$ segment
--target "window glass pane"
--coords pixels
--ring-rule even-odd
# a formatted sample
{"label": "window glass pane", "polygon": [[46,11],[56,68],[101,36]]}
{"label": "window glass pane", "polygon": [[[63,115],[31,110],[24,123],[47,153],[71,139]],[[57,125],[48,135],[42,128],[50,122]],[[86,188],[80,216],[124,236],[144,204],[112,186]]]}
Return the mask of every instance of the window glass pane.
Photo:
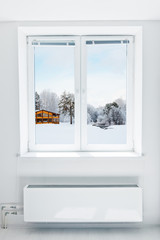
{"label": "window glass pane", "polygon": [[86,41],[87,55],[87,144],[127,144],[126,111],[126,103],[127,69],[127,58],[126,54],[127,48],[127,44],[123,42],[112,42],[98,41],[93,43],[92,41],[88,41],[88,44]]}
{"label": "window glass pane", "polygon": [[74,44],[69,44],[64,46],[61,44],[50,44],[50,46],[39,46],[34,47],[34,56],[35,64],[34,68],[35,84],[35,144],[74,144],[74,78]]}

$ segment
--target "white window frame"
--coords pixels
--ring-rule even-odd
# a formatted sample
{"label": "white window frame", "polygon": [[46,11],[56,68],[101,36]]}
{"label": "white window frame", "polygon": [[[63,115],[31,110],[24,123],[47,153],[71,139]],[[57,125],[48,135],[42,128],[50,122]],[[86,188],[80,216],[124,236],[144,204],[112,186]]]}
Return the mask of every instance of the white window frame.
{"label": "white window frame", "polygon": [[[74,35],[79,36],[86,35],[89,40],[91,36],[101,35],[102,36],[110,35],[115,37],[118,36],[129,36],[129,35],[134,37],[134,61],[133,66],[134,68],[133,73],[128,73],[134,77],[133,88],[133,101],[134,115],[132,118],[133,122],[132,124],[133,128],[131,129],[129,134],[133,134],[134,143],[132,148],[117,148],[111,147],[107,149],[105,144],[105,149],[103,148],[99,149],[94,147],[94,151],[105,151],[120,152],[127,152],[133,153],[142,154],[142,28],[133,26],[127,27],[113,26],[115,27],[19,27],[18,33],[19,45],[19,95],[20,117],[20,155],[32,151],[52,151],[51,146],[47,146],[45,150],[41,148],[43,145],[33,148],[32,141],[30,149],[29,142],[31,141],[29,131],[29,126],[28,121],[29,117],[28,93],[27,61],[27,40],[28,36],[33,36],[37,35],[41,36],[52,35],[50,36],[65,35]],[[63,151],[77,151],[80,149],[80,144],[78,141],[75,147],[71,146],[71,149],[63,148]],[[80,93],[76,86],[76,94],[78,98],[85,93],[83,86]],[[88,146],[86,150],[83,145],[83,151],[93,151],[93,148]],[[77,128],[77,135],[80,134],[80,129]],[[55,151],[62,151],[61,147]],[[79,78],[80,74],[76,76],[76,80]],[[84,70],[80,73],[83,74]],[[29,104],[33,105],[33,102]],[[85,103],[81,103],[82,105]]]}
{"label": "white window frame", "polygon": [[[34,36],[36,37],[28,37],[28,119],[29,135],[28,139],[29,139],[28,145],[29,151],[78,151],[80,148],[80,110],[79,112],[80,106],[80,50],[79,37],[74,36],[68,37],[70,36],[63,36],[65,37],[59,36],[52,37],[54,36],[48,37],[38,37]],[[32,41],[43,42],[48,42],[46,41],[53,42],[61,42],[74,41],[75,43],[74,50],[75,48],[74,55],[74,84],[75,106],[75,115],[74,136],[74,144],[35,144],[35,114],[34,116],[35,110],[35,82],[34,75],[35,77],[34,70],[34,47],[39,47],[38,45],[36,46],[32,46]],[[44,46],[39,46],[42,47]],[[50,47],[52,46],[47,46]],[[71,47],[73,46],[68,46]]]}
{"label": "white window frame", "polygon": [[[82,46],[81,55],[82,53],[81,62],[81,112],[83,112],[83,114],[81,114],[81,146],[83,151],[133,151],[133,131],[132,127],[133,125],[133,121],[132,121],[134,113],[133,100],[133,72],[132,74],[133,68],[133,61],[134,57],[133,52],[133,44],[134,38],[131,36],[86,36],[88,37],[82,36],[82,43],[81,48]],[[87,64],[87,52],[86,47],[87,49],[86,41],[97,41],[95,40],[117,41],[129,40],[129,44],[127,46],[128,50],[127,57],[127,80],[126,78],[127,84],[126,90],[127,100],[127,110],[127,120],[126,118],[127,125],[126,123],[127,129],[127,143],[125,144],[87,144],[87,111],[85,111],[85,110],[87,106],[87,68],[86,70]]]}

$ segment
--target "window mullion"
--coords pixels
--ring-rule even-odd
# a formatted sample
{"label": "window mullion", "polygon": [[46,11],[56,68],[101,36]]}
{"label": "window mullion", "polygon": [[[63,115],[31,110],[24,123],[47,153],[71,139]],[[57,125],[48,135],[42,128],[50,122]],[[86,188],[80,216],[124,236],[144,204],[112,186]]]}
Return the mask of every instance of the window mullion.
{"label": "window mullion", "polygon": [[85,41],[85,37],[81,37],[81,150],[83,151],[87,150],[87,51]]}
{"label": "window mullion", "polygon": [[127,124],[127,145],[129,149],[133,149],[134,145],[133,147],[133,113],[134,115],[133,110],[134,109],[133,102],[134,89],[133,78],[134,80],[133,71],[133,40],[131,36],[130,41],[130,43],[126,45],[127,64],[127,68],[126,66],[127,72],[127,110],[126,108],[127,112],[126,120]]}
{"label": "window mullion", "polygon": [[80,134],[81,136],[80,129],[81,121],[80,100],[80,67],[80,49],[81,51],[80,42],[80,37],[76,37],[75,42],[76,43],[75,52],[75,71],[74,76],[75,74],[75,146],[76,144],[75,149],[79,151],[80,149]]}
{"label": "window mullion", "polygon": [[35,62],[34,55],[34,48],[29,42],[28,47],[28,90],[29,88],[28,95],[28,116],[29,114],[28,122],[29,130],[28,128],[29,134],[28,148],[29,152],[33,147],[35,144],[35,114],[32,113],[35,113],[35,94],[34,77],[34,60]]}

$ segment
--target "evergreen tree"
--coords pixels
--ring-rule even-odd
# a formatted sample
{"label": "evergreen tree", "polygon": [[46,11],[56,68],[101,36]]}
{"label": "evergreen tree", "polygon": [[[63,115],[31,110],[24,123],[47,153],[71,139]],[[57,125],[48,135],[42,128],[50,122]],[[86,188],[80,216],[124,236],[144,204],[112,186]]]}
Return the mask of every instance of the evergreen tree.
{"label": "evergreen tree", "polygon": [[109,103],[105,105],[104,109],[104,113],[108,115],[110,111],[112,108],[113,107],[118,108],[118,104],[115,102],[111,103]]}
{"label": "evergreen tree", "polygon": [[74,112],[75,103],[74,94],[63,92],[63,93],[60,98],[59,105],[58,103],[60,113],[62,113],[64,115],[69,115],[70,117],[70,124],[74,123],[73,122]]}

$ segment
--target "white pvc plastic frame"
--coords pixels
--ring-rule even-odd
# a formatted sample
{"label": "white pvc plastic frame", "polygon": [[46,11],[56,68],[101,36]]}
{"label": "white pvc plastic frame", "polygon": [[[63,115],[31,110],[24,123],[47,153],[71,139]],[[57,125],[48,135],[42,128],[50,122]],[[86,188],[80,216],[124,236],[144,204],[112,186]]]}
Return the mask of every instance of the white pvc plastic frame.
{"label": "white pvc plastic frame", "polygon": [[[97,27],[89,26],[91,27],[19,27],[18,33],[19,47],[19,91],[20,123],[20,153],[21,155],[30,151],[31,152],[67,151],[76,151],[80,152],[85,151],[94,152],[92,151],[124,152],[133,152],[138,154],[142,154],[142,27],[127,26]],[[80,105],[80,95],[86,94],[81,85],[80,89],[80,75],[84,75],[84,67],[82,63],[82,56],[85,55],[84,51],[80,50],[80,46],[79,37],[83,35],[93,40],[93,36],[99,35],[102,38],[106,36],[112,36],[116,38],[120,36],[133,36],[134,40],[134,50],[132,47],[128,52],[132,53],[128,56],[129,60],[133,59],[131,65],[134,66],[128,69],[128,75],[132,78],[133,88],[128,88],[131,95],[131,100],[129,104],[131,104],[133,108],[128,109],[130,118],[129,121],[131,127],[127,129],[127,145],[123,146],[112,145],[90,146],[84,146],[82,137],[80,143],[80,137],[83,130],[83,125],[81,121],[85,122],[79,110],[76,115],[77,116],[76,139],[75,137],[76,143],[74,146],[64,145],[57,146],[49,145],[38,145],[34,144],[34,136],[29,133],[33,132],[33,126],[29,126],[29,120],[33,123],[34,113],[32,114],[30,110],[33,105],[33,87],[32,89],[33,72],[28,72],[27,54],[29,58],[32,53],[28,53],[27,46],[27,42],[28,36],[32,37],[36,35],[45,38],[45,36],[52,36],[52,40],[57,36],[61,35],[63,39],[71,39],[76,41],[77,63],[75,66],[75,72],[76,86],[75,90],[77,101],[76,109],[82,110],[84,103],[81,102],[81,108]],[[32,97],[30,98],[28,94],[30,88]],[[81,73],[80,70],[80,57],[81,53]],[[131,137],[134,141],[128,141]],[[29,77],[31,82],[28,84]],[[84,36],[82,42],[83,42],[85,37]],[[70,35],[72,37],[66,37]],[[34,62],[30,62],[31,65]],[[33,116],[30,118],[30,114]],[[81,128],[77,127],[81,125]]]}
{"label": "white pvc plastic frame", "polygon": [[[67,37],[64,36],[60,37],[30,37],[28,40],[28,74],[29,92],[28,90],[29,107],[28,111],[29,115],[29,150],[40,151],[80,151],[78,150],[85,151],[123,151],[132,150],[133,148],[132,119],[133,117],[133,101],[132,97],[133,81],[133,76],[132,72],[133,64],[133,53],[132,49],[133,45],[133,41],[132,37],[126,36],[106,36],[78,37]],[[126,144],[87,144],[87,89],[87,72],[86,68],[87,64],[86,59],[87,59],[86,50],[86,41],[90,40],[112,40],[110,41],[119,40],[129,40],[129,44],[127,44],[128,51],[127,52],[127,92],[127,140]],[[74,144],[36,144],[35,141],[35,114],[34,116],[35,108],[35,91],[34,87],[35,83],[34,75],[34,47],[44,47],[42,46],[32,45],[33,40],[40,41],[60,42],[61,41],[73,40],[75,43],[74,49],[75,49],[74,61],[75,85],[75,129],[74,134],[75,132]],[[81,55],[81,61],[79,60]]]}
{"label": "white pvc plastic frame", "polygon": [[[29,119],[28,117],[29,123],[28,121],[29,131],[29,151],[78,151],[80,148],[80,110],[79,112],[80,106],[80,54],[80,49],[79,51],[80,46],[79,42],[80,40],[79,38],[74,36],[73,37],[63,36],[55,37],[51,36],[53,37],[29,37],[28,40],[28,101],[28,107],[29,105],[28,113]],[[55,42],[73,40],[75,42],[74,51],[74,83],[75,105],[75,118],[74,139],[74,144],[36,144],[35,141],[35,107],[35,82],[34,75],[35,77],[34,70],[34,47],[45,47],[43,46],[35,46],[31,44],[33,40],[39,41],[43,41],[48,40],[51,42]],[[50,47],[52,46],[47,46]]]}
{"label": "white pvc plastic frame", "polygon": [[[133,61],[134,57],[133,52],[133,37],[131,36],[92,36],[90,37],[82,37],[81,48],[81,103],[81,112],[84,114],[81,114],[81,150],[86,151],[133,151],[133,117],[134,113],[133,100],[133,91],[134,87],[133,80]],[[87,106],[87,48],[86,41],[97,41],[95,40],[103,41],[108,40],[112,41],[117,40],[123,41],[124,40],[129,40],[129,43],[127,45],[127,63],[126,70],[127,74],[126,81],[126,96],[127,110],[126,108],[127,116],[126,122],[127,128],[127,138],[126,144],[88,144],[87,141],[87,110],[86,112]]]}

